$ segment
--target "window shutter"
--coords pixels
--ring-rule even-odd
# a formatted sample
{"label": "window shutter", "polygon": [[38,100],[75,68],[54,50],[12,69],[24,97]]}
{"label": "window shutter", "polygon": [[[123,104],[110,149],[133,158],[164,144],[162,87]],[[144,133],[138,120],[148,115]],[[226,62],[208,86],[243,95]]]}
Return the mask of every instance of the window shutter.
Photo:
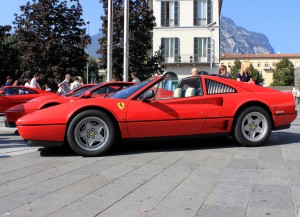
{"label": "window shutter", "polygon": [[194,0],[194,26],[197,26],[198,24],[198,0]]}
{"label": "window shutter", "polygon": [[212,17],[212,10],[213,2],[209,0],[207,2],[207,24],[209,24],[214,21],[211,20],[213,20]]}
{"label": "window shutter", "polygon": [[161,38],[161,52],[163,57],[165,58],[165,38]]}
{"label": "window shutter", "polygon": [[161,26],[166,26],[166,3],[167,2],[163,1],[161,3]]}
{"label": "window shutter", "polygon": [[194,62],[199,62],[197,61],[199,57],[198,54],[198,38],[196,37],[194,37]]}
{"label": "window shutter", "polygon": [[174,55],[175,57],[175,61],[178,62],[178,58],[180,54],[180,39],[179,38],[175,38],[175,50]]}
{"label": "window shutter", "polygon": [[179,26],[180,8],[180,3],[177,1],[175,1],[174,4],[174,24],[175,26]]}
{"label": "window shutter", "polygon": [[208,45],[207,50],[208,52],[207,56],[208,54],[208,60],[210,61],[212,57],[211,56],[212,52],[211,54],[212,42],[212,41],[210,37],[206,39],[208,39]]}

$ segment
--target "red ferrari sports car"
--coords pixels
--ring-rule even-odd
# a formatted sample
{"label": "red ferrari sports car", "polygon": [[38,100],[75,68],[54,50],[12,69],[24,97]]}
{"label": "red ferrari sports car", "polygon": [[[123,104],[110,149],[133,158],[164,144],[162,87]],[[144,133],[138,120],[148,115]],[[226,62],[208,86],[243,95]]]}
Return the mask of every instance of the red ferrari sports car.
{"label": "red ferrari sports car", "polygon": [[232,135],[239,144],[246,146],[258,146],[266,143],[272,131],[291,127],[290,123],[298,116],[292,94],[216,76],[201,75],[186,78],[180,81],[177,88],[173,91],[163,89],[163,76],[157,76],[120,91],[103,99],[93,98],[66,103],[50,108],[41,110],[23,117],[17,120],[17,127],[21,135],[29,146],[51,146],[67,144],[77,153],[84,156],[94,156],[101,155],[108,151],[118,139],[140,139],[194,137],[204,135]]}
{"label": "red ferrari sports car", "polygon": [[52,92],[42,90],[23,86],[5,86],[0,89],[0,113],[2,113],[7,109],[18,104],[24,103],[36,97],[44,95],[54,96],[56,95]]}
{"label": "red ferrari sports car", "polygon": [[94,84],[95,85],[86,85],[79,87],[70,93],[63,95],[56,96],[50,97],[39,97],[32,100],[26,103],[20,104],[10,108],[5,111],[4,115],[5,127],[16,127],[15,123],[17,119],[27,114],[29,114],[38,110],[44,109],[49,107],[76,100],[82,98],[99,97],[103,97],[108,94],[113,93],[133,84],[135,84],[131,82],[104,82],[98,85]]}

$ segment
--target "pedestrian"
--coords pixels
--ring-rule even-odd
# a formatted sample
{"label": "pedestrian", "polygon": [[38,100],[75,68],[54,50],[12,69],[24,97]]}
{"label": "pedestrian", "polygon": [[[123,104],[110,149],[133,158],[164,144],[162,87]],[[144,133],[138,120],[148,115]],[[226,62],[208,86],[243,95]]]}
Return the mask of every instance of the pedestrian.
{"label": "pedestrian", "polygon": [[51,92],[52,91],[50,87],[49,88],[48,84],[45,84],[44,86],[44,90],[47,91]]}
{"label": "pedestrian", "polygon": [[139,83],[140,81],[140,80],[137,76],[137,72],[133,72],[131,73],[132,81],[132,82]]}
{"label": "pedestrian", "polygon": [[25,83],[24,84],[25,87],[30,87],[30,80],[27,76],[24,80]]}
{"label": "pedestrian", "polygon": [[297,95],[296,93],[297,100],[297,104],[300,104],[300,90],[298,88],[297,90]]}
{"label": "pedestrian", "polygon": [[31,79],[30,83],[30,87],[33,88],[41,89],[41,87],[39,83],[38,82],[40,78],[40,73],[35,73],[33,78]]}
{"label": "pedestrian", "polygon": [[241,66],[241,68],[240,72],[238,72],[236,77],[237,79],[237,81],[245,82],[249,82],[250,78],[250,63],[248,62],[243,62]]}
{"label": "pedestrian", "polygon": [[15,80],[12,85],[13,86],[18,86],[18,80]]}
{"label": "pedestrian", "polygon": [[219,73],[220,75],[228,77],[227,73],[227,69],[226,65],[221,65],[219,69]]}
{"label": "pedestrian", "polygon": [[70,82],[71,78],[70,74],[66,74],[65,76],[65,80],[63,81],[59,84],[58,85],[59,88],[61,88],[61,92],[62,94],[67,93],[70,91]]}
{"label": "pedestrian", "polygon": [[172,91],[172,86],[171,75],[169,74],[168,73],[165,77],[164,85],[164,89],[171,91]]}
{"label": "pedestrian", "polygon": [[12,77],[11,76],[7,76],[6,79],[6,84],[5,82],[4,86],[12,86]]}
{"label": "pedestrian", "polygon": [[198,76],[198,69],[197,68],[193,68],[191,71],[192,76]]}
{"label": "pedestrian", "polygon": [[70,86],[70,90],[72,90],[78,87],[83,85],[80,81],[79,77],[77,75],[76,77],[75,75],[74,80],[71,84]]}
{"label": "pedestrian", "polygon": [[295,87],[292,88],[292,93],[295,101],[296,103],[297,97],[297,91]]}

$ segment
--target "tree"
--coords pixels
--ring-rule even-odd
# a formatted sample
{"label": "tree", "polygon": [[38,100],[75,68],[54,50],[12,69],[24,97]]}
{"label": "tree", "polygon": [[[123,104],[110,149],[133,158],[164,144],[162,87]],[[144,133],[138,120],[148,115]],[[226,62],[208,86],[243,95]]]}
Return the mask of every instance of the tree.
{"label": "tree", "polygon": [[[129,68],[137,71],[139,77],[149,77],[149,72],[143,69],[147,63],[149,50],[150,52],[152,48],[152,37],[151,33],[155,25],[155,18],[153,15],[153,11],[148,8],[147,0],[129,0]],[[113,77],[121,81],[123,72],[123,59],[124,17],[124,0],[113,0],[114,15],[113,16]],[[102,54],[99,62],[106,67],[107,57],[107,37],[108,9],[107,11],[108,0],[99,0],[103,5],[105,15],[101,17],[103,22],[102,27],[103,37],[99,40],[100,48],[98,53]]]}
{"label": "tree", "polygon": [[97,83],[95,82],[99,81],[99,72],[98,74],[99,67],[97,61],[97,59],[91,56],[88,57],[89,71],[89,81],[87,81],[87,77],[86,74],[87,70],[87,66],[85,66],[84,71],[84,79],[85,79],[87,83]]}
{"label": "tree", "polygon": [[20,76],[20,72],[19,68],[20,68],[19,58],[19,54],[15,46],[17,41],[16,35],[12,34],[9,33],[12,27],[7,25],[8,26],[0,26],[0,76],[0,80],[5,80],[6,76],[10,75],[11,76],[17,78]]}
{"label": "tree", "polygon": [[293,63],[287,58],[283,58],[282,60],[275,65],[275,69],[271,70],[273,71],[273,81],[271,84],[271,86],[294,86],[294,71],[295,71]]}
{"label": "tree", "polygon": [[232,79],[236,79],[236,76],[239,71],[240,71],[241,67],[241,61],[237,59],[236,59],[234,63],[234,66],[231,67],[231,71],[230,76]]}
{"label": "tree", "polygon": [[26,5],[21,6],[21,15],[16,15],[14,23],[16,25],[15,30],[18,37],[17,47],[20,53],[20,57],[22,77],[31,77],[34,73],[38,72],[42,73],[47,80],[46,82],[52,86],[61,81],[66,73],[79,75],[83,75],[83,70],[87,60],[87,56],[84,50],[90,39],[86,34],[85,22],[82,18],[82,8],[78,0],[32,0],[32,4],[28,1]]}

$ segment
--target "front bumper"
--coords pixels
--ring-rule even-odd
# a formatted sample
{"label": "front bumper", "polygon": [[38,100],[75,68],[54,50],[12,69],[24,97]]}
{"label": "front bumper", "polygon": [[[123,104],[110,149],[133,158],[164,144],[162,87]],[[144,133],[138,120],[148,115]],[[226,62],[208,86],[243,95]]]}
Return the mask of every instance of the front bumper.
{"label": "front bumper", "polygon": [[66,124],[57,124],[55,125],[19,125],[17,126],[20,136],[26,141],[31,141],[29,140],[38,141],[44,141],[59,142],[63,142],[65,139]]}

